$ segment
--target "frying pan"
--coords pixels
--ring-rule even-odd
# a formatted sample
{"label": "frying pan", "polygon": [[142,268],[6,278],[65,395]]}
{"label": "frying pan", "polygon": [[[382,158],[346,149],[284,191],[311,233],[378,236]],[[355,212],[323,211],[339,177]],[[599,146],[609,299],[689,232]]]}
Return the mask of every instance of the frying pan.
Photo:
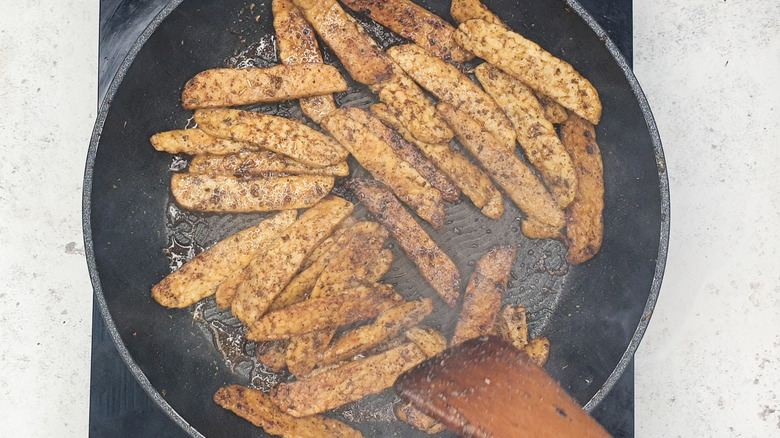
{"label": "frying pan", "polygon": [[[202,248],[258,221],[265,215],[206,215],[181,211],[170,198],[170,173],[186,164],[186,157],[174,157],[152,150],[147,138],[155,132],[186,127],[192,113],[179,108],[182,85],[197,72],[217,66],[269,65],[277,62],[269,4],[235,0],[221,1],[218,7],[205,0],[190,0],[167,5],[134,45],[110,87],[96,123],[87,160],[84,197],[84,229],[88,263],[100,311],[123,359],[146,391],[172,419],[193,436],[265,436],[261,431],[212,403],[211,397],[219,387],[235,383],[265,388],[286,377],[270,374],[250,361],[253,345],[235,342],[236,321],[226,313],[217,311],[210,300],[185,310],[165,309],[150,299],[150,287]],[[598,256],[583,265],[567,266],[564,248],[558,241],[525,239],[519,231],[518,212],[508,201],[501,221],[484,219],[467,200],[447,207],[447,223],[442,231],[429,231],[456,263],[466,279],[478,258],[494,244],[512,242],[520,247],[505,301],[527,306],[532,336],[544,334],[551,340],[551,354],[546,369],[589,412],[597,406],[627,366],[645,330],[660,288],[668,241],[669,213],[668,184],[660,141],[648,104],[621,54],[594,20],[574,1],[491,0],[485,3],[512,27],[574,65],[599,90],[605,110],[597,131],[605,168],[604,243]],[[393,392],[387,391],[337,410],[333,416],[347,420],[369,436],[426,436],[392,419]],[[407,259],[390,243],[397,260],[385,279],[410,299],[435,295]],[[350,82],[350,91],[337,95],[338,104],[365,106],[374,100],[360,85]],[[448,312],[441,303],[427,322],[449,334],[458,311]],[[296,102],[250,107],[273,114],[301,118]],[[384,46],[402,41],[378,25],[365,21],[370,33]],[[447,19],[449,2],[432,0],[419,2]],[[325,49],[326,62],[339,65],[333,54]],[[358,218],[371,218],[360,205],[355,213]],[[335,193],[350,198],[340,181]],[[366,174],[354,163],[350,163],[357,177]]]}

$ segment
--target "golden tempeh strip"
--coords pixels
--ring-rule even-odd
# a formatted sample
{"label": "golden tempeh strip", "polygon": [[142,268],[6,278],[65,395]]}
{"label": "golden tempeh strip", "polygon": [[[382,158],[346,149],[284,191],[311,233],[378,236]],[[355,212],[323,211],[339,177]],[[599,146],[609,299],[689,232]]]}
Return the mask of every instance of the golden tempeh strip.
{"label": "golden tempeh strip", "polygon": [[539,172],[558,203],[563,209],[573,201],[576,192],[577,180],[572,160],[561,142],[552,123],[547,120],[544,109],[531,89],[518,80],[487,63],[483,63],[475,69],[475,73],[484,88],[496,101],[508,116],[515,128],[518,141],[523,149],[528,160]]}
{"label": "golden tempeh strip", "polygon": [[509,342],[513,344],[517,349],[521,349],[528,344],[528,330],[526,312],[524,307],[519,304],[515,306],[507,303],[500,311],[496,320],[495,329],[495,333],[499,335]]}
{"label": "golden tempeh strip", "polygon": [[408,342],[385,352],[360,359],[337,368],[320,373],[311,377],[288,383],[282,383],[272,391],[272,399],[284,412],[296,417],[303,417],[326,411],[360,399],[370,394],[375,394],[392,386],[398,376],[426,359],[426,355],[412,342]]}
{"label": "golden tempeh strip", "polygon": [[456,29],[443,19],[424,8],[408,0],[344,0],[343,3],[352,10],[365,13],[373,20],[389,28],[394,32],[413,41],[434,55],[447,61],[461,63],[471,60],[474,56],[457,45],[452,36]]}
{"label": "golden tempeh strip", "polygon": [[241,231],[219,242],[200,254],[166,277],[152,288],[152,296],[161,305],[173,308],[183,308],[214,294],[218,286],[234,272],[243,269],[258,252],[264,251],[271,241],[296,220],[297,212],[292,210],[279,213],[264,220],[257,225]]}
{"label": "golden tempeh strip", "polygon": [[499,219],[503,213],[503,201],[500,193],[493,184],[488,175],[467,159],[464,155],[457,151],[448,144],[432,144],[418,140],[409,132],[395,115],[391,113],[385,104],[376,104],[371,106],[371,112],[379,118],[386,124],[403,135],[406,140],[413,143],[451,179],[483,214],[492,219]]}
{"label": "golden tempeh strip", "polygon": [[207,70],[198,74],[187,82],[182,93],[182,105],[185,109],[216,108],[252,104],[262,102],[273,102],[323,94],[346,91],[347,85],[336,68],[327,64],[280,65],[264,68],[229,69],[223,68]]}
{"label": "golden tempeh strip", "polygon": [[444,203],[440,192],[432,186],[408,163],[393,152],[392,148],[375,135],[365,126],[349,118],[342,109],[332,113],[322,121],[322,126],[341,143],[374,178],[388,185],[401,200],[415,210],[418,216],[427,221],[436,229],[442,228],[444,220]]}
{"label": "golden tempeh strip", "polygon": [[258,146],[248,143],[219,138],[209,135],[199,129],[187,129],[183,130],[175,130],[162,132],[155,134],[150,138],[150,142],[156,150],[174,154],[179,153],[184,153],[192,155],[201,154],[226,154],[239,152],[245,150],[255,151],[260,149]]}
{"label": "golden tempeh strip", "polygon": [[419,410],[409,403],[399,403],[394,406],[394,412],[397,418],[402,421],[407,423],[413,427],[429,434],[436,434],[446,430],[446,426]]}
{"label": "golden tempeh strip", "polygon": [[194,174],[227,175],[250,175],[281,174],[331,176],[347,176],[350,172],[346,161],[333,165],[317,168],[300,163],[286,156],[269,151],[243,151],[236,153],[222,155],[206,154],[196,155],[192,160],[188,168],[189,173]]}
{"label": "golden tempeh strip", "polygon": [[312,206],[330,192],[335,182],[334,177],[322,176],[299,176],[242,178],[222,175],[174,174],[171,180],[172,193],[178,204],[190,210],[212,212],[259,212],[305,208]]}
{"label": "golden tempeh strip", "polygon": [[480,124],[466,114],[459,112],[451,105],[441,102],[438,106],[439,110],[448,121],[455,131],[460,141],[477,159],[494,180],[526,215],[552,230],[559,230],[564,226],[565,222],[563,211],[530,169],[490,133],[481,130]]}
{"label": "golden tempeh strip", "polygon": [[453,19],[459,24],[472,19],[481,19],[494,24],[502,26],[506,26],[503,22],[483,4],[478,0],[452,0],[450,13]]}
{"label": "golden tempeh strip", "polygon": [[[307,63],[324,63],[313,29],[296,5],[290,0],[272,0],[273,21],[279,53],[279,58],[284,65],[295,65]],[[335,101],[331,94],[301,98],[299,102],[303,113],[317,123],[326,115],[336,109]]]}
{"label": "golden tempeh strip", "polygon": [[419,326],[408,329],[405,333],[405,337],[414,343],[429,357],[436,356],[445,350],[447,346],[447,341],[443,334],[432,328],[425,326]]}
{"label": "golden tempeh strip", "polygon": [[535,90],[545,95],[594,124],[598,124],[602,109],[598,93],[591,83],[581,75],[569,64],[544,50],[537,44],[501,26],[489,23],[483,20],[470,20],[461,24],[455,34],[456,41],[468,50],[521,81]]}
{"label": "golden tempeh strip", "polygon": [[285,155],[301,163],[314,167],[323,167],[337,164],[346,160],[348,154],[336,140],[294,120],[250,111],[243,111],[231,109],[197,110],[194,117],[201,130],[216,137],[249,143],[253,144],[261,148]]}

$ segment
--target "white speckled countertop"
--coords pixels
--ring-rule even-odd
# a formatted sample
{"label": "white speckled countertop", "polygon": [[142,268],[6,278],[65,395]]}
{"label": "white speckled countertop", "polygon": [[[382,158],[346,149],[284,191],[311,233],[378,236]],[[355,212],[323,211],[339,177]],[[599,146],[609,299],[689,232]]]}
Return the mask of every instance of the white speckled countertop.
{"label": "white speckled countertop", "polygon": [[[671,240],[665,278],[656,311],[636,357],[636,437],[713,436],[780,437],[780,204],[780,145],[780,90],[775,83],[780,76],[780,3],[776,0],[657,0],[634,2],[634,65],[657,120],[665,151],[672,199]],[[0,18],[0,145],[4,159],[0,160],[0,276],[6,283],[0,294],[0,413],[0,436],[49,437],[81,437],[87,435],[92,295],[85,263],[81,229],[81,196],[83,169],[96,108],[98,16],[97,2],[83,0],[14,2],[3,0]]]}

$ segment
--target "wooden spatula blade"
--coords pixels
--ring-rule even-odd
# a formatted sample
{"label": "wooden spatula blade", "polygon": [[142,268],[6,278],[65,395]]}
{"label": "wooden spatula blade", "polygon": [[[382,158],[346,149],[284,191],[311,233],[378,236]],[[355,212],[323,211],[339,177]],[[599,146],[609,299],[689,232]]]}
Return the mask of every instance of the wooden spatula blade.
{"label": "wooden spatula blade", "polygon": [[610,437],[608,433],[594,420],[543,370],[526,355],[499,337],[485,337],[468,341],[424,362],[396,379],[395,388],[399,395],[427,414],[442,422],[450,429],[467,437],[492,438],[517,437],[574,437],[593,438]]}

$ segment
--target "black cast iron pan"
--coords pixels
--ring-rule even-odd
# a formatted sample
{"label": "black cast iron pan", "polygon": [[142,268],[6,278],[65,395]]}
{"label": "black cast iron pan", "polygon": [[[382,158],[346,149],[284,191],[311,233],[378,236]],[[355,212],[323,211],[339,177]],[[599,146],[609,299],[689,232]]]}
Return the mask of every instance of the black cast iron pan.
{"label": "black cast iron pan", "polygon": [[[203,0],[189,0],[168,5],[142,35],[125,60],[111,86],[97,120],[87,162],[84,199],[84,228],[89,268],[101,312],[121,354],[141,384],[164,411],[193,436],[265,436],[258,429],[215,405],[210,398],[219,387],[235,383],[266,388],[287,377],[270,374],[250,360],[253,345],[230,341],[237,325],[228,313],[216,310],[211,299],[185,310],[169,310],[151,300],[150,287],[200,249],[258,221],[264,215],[206,215],[181,211],[170,198],[170,173],[186,165],[186,157],[175,157],[154,151],[147,139],[155,132],[186,127],[192,114],[179,106],[182,85],[198,71],[219,66],[265,66],[277,63],[269,3],[229,0],[216,4]],[[590,411],[599,403],[625,368],[643,335],[660,287],[668,240],[668,185],[660,142],[647,102],[621,54],[594,21],[575,1],[492,0],[485,3],[512,27],[574,65],[598,88],[605,109],[597,133],[605,167],[605,235],[602,250],[594,259],[580,266],[568,266],[560,242],[528,240],[519,231],[518,212],[508,201],[502,221],[486,220],[468,201],[448,206],[445,229],[431,233],[468,278],[477,259],[495,244],[513,242],[521,248],[505,301],[522,303],[528,308],[532,335],[546,334],[552,345],[547,371]],[[425,436],[393,420],[391,407],[396,395],[388,391],[334,411],[333,415],[354,424],[368,436]],[[386,280],[409,298],[435,295],[407,259],[390,244],[398,257]],[[351,82],[350,91],[337,96],[338,104],[366,106],[374,99],[363,87]],[[448,333],[458,313],[446,312],[442,304],[427,323]],[[249,108],[290,117],[302,117],[296,102]],[[402,41],[379,26],[366,21],[369,30],[385,47]],[[420,3],[447,18],[449,2],[431,0]],[[360,205],[355,211],[358,218],[371,217]],[[326,62],[339,64],[326,49]],[[336,193],[350,197],[340,183]],[[355,175],[365,174],[354,162]]]}

